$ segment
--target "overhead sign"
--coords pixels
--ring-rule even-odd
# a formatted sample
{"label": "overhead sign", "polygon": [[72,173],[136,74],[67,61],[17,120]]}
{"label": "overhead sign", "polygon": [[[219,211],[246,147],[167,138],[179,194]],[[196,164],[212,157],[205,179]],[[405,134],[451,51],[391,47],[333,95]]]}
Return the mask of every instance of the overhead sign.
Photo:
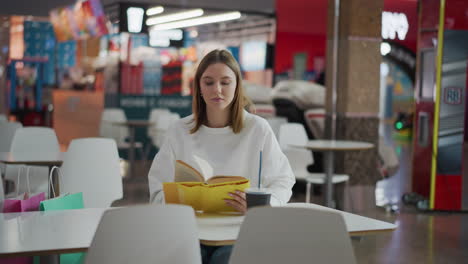
{"label": "overhead sign", "polygon": [[381,34],[383,39],[394,39],[405,40],[407,34],[409,29],[409,25],[407,17],[404,13],[390,12],[382,12],[382,27]]}
{"label": "overhead sign", "polygon": [[444,103],[454,105],[458,105],[462,103],[462,88],[458,87],[446,87],[444,90]]}

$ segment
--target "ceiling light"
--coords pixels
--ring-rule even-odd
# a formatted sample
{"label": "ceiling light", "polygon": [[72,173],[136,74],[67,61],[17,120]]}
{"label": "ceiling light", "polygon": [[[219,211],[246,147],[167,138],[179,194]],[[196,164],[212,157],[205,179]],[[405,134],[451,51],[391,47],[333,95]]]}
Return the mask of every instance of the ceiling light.
{"label": "ceiling light", "polygon": [[129,7],[127,10],[127,19],[128,31],[132,33],[140,33],[142,29],[143,18],[144,12],[143,8],[135,7]]}
{"label": "ceiling light", "polygon": [[223,13],[221,14],[201,17],[199,18],[188,19],[180,21],[173,22],[161,24],[156,25],[151,28],[154,30],[162,30],[178,28],[182,28],[199,25],[213,23],[238,19],[241,17],[241,13],[236,11],[236,12]]}
{"label": "ceiling light", "polygon": [[150,16],[162,13],[164,12],[164,8],[161,6],[157,6],[147,9],[146,14],[148,16]]}
{"label": "ceiling light", "polygon": [[380,47],[380,51],[382,56],[385,56],[391,52],[391,47],[389,43],[383,42],[382,42]]}
{"label": "ceiling light", "polygon": [[180,20],[196,17],[202,16],[204,12],[202,9],[195,9],[187,11],[181,12],[180,12],[172,14],[150,18],[146,20],[146,24],[149,26],[159,24],[175,21]]}

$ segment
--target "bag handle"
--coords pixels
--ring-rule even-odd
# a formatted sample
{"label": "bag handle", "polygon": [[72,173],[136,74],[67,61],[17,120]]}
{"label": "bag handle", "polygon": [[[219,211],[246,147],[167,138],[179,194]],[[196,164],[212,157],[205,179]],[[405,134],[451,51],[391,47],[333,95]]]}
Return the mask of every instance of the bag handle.
{"label": "bag handle", "polygon": [[28,195],[31,195],[30,180],[29,172],[31,167],[29,166],[24,165],[20,165],[20,168],[18,169],[17,180],[16,196],[18,197],[19,195],[19,190],[21,175],[21,171],[22,173],[23,168],[26,169],[26,179],[27,185]]}
{"label": "bag handle", "polygon": [[50,188],[52,188],[52,193],[54,197],[56,196],[55,191],[52,180],[53,173],[56,169],[58,172],[59,178],[61,179],[63,178],[61,172],[60,168],[57,166],[53,166],[51,170],[50,171],[49,176],[48,193],[49,195],[50,191]]}

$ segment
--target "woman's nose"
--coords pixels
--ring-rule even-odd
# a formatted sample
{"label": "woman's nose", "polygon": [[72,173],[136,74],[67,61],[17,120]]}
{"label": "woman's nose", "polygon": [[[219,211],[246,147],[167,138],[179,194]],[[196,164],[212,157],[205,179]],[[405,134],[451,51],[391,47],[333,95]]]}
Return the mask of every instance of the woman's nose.
{"label": "woman's nose", "polygon": [[215,86],[215,91],[219,93],[221,92],[222,88],[221,84],[219,83],[218,82]]}

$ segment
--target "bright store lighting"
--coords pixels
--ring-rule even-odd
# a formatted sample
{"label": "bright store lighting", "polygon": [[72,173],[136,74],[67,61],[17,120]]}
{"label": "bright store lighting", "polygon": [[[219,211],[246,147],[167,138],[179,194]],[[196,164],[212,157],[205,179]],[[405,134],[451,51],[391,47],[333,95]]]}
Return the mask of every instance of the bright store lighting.
{"label": "bright store lighting", "polygon": [[147,16],[151,16],[162,13],[164,12],[164,8],[161,6],[158,6],[154,7],[147,9],[146,14]]}
{"label": "bright store lighting", "polygon": [[132,33],[140,33],[142,29],[144,10],[143,8],[135,7],[129,7],[127,10],[127,19],[128,31]]}
{"label": "bright store lighting", "polygon": [[232,12],[215,15],[207,16],[179,21],[161,24],[156,25],[151,28],[154,30],[164,30],[169,29],[182,28],[194,26],[205,24],[214,23],[238,19],[241,17],[241,13],[236,11]]}
{"label": "bright store lighting", "polygon": [[159,24],[175,21],[191,18],[202,16],[205,12],[201,9],[195,9],[187,11],[181,12],[180,12],[172,14],[161,16],[150,18],[146,20],[146,24],[149,26]]}
{"label": "bright store lighting", "polygon": [[383,42],[382,44],[381,42],[380,51],[382,56],[384,56],[390,53],[391,51],[391,47],[389,43],[387,43]]}
{"label": "bright store lighting", "polygon": [[149,40],[150,46],[169,47],[171,39],[172,40],[174,40],[179,41],[183,39],[183,31],[180,29],[173,29],[171,30],[162,30],[158,31],[150,30],[149,33]]}
{"label": "bright store lighting", "polygon": [[191,30],[189,34],[189,35],[191,38],[195,38],[198,37],[198,31],[196,30]]}
{"label": "bright store lighting", "polygon": [[383,39],[395,39],[398,37],[399,40],[405,40],[409,27],[408,19],[404,13],[388,12],[382,12],[382,25],[381,34]]}
{"label": "bright store lighting", "polygon": [[149,42],[150,46],[153,47],[169,47],[170,45],[170,39],[150,39]]}

